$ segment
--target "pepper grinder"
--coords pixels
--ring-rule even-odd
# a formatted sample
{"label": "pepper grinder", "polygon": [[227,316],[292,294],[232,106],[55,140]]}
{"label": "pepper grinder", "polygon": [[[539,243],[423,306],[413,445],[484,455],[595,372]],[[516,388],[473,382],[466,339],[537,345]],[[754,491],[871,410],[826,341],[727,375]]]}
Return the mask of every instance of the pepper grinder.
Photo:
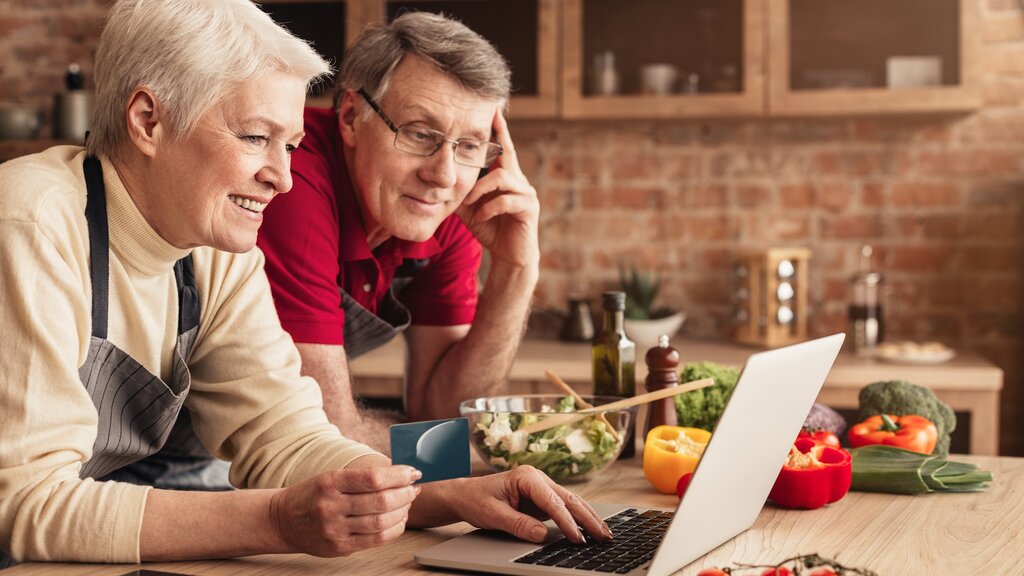
{"label": "pepper grinder", "polygon": [[[669,345],[669,336],[661,335],[657,346],[649,349],[645,356],[648,372],[645,382],[645,387],[648,392],[659,390],[679,385],[678,365],[680,361],[679,351]],[[646,432],[656,427],[662,425],[678,426],[678,419],[673,396],[668,398],[654,401],[649,404],[648,409]]]}

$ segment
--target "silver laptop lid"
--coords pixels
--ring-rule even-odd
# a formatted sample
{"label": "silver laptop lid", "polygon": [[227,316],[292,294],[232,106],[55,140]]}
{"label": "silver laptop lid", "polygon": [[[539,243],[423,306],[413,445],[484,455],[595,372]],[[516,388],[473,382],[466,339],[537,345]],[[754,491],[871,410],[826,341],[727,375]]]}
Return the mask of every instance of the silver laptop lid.
{"label": "silver laptop lid", "polygon": [[749,358],[683,498],[658,551],[649,567],[648,576],[668,576],[751,526],[762,508],[790,449],[841,347],[845,334],[841,333],[784,348],[754,354]]}

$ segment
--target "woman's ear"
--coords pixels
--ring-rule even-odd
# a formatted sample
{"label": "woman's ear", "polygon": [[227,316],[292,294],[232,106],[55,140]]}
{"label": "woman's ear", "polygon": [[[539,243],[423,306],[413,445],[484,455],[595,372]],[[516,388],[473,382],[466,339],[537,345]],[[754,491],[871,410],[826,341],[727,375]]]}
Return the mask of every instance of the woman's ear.
{"label": "woman's ear", "polygon": [[161,112],[161,108],[155,95],[148,87],[139,86],[132,93],[129,99],[126,111],[126,117],[128,138],[142,154],[148,157],[153,157],[166,129]]}
{"label": "woman's ear", "polygon": [[357,103],[358,97],[354,91],[347,89],[338,109],[338,122],[339,130],[345,145],[350,148],[355,146],[356,131],[355,124],[359,114]]}

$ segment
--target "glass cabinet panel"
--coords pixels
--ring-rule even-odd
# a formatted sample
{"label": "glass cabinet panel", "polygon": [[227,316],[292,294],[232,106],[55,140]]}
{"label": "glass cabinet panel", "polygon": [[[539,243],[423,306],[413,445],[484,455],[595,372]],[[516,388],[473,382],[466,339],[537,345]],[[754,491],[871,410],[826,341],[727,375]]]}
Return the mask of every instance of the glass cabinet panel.
{"label": "glass cabinet panel", "polygon": [[769,45],[770,59],[769,113],[782,116],[835,116],[860,114],[962,112],[973,110],[981,104],[976,65],[980,1],[974,0],[769,0]]}
{"label": "glass cabinet panel", "polygon": [[763,0],[636,0],[629,2],[618,0],[565,0],[563,18],[563,50],[562,115],[571,118],[648,118],[738,116],[760,115],[764,110],[764,47],[765,17]]}
{"label": "glass cabinet panel", "polygon": [[[261,8],[297,36],[311,42],[314,48],[336,68],[342,60],[346,43],[346,3],[342,1],[285,2],[280,0],[262,1]],[[315,99],[314,104],[328,106],[332,87],[332,79],[312,85],[309,96]]]}

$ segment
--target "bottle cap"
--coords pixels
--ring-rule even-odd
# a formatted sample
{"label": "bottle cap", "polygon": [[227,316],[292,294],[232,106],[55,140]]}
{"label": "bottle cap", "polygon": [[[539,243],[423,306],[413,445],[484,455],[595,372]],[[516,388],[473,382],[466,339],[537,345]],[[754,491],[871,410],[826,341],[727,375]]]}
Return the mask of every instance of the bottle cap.
{"label": "bottle cap", "polygon": [[624,292],[618,291],[608,291],[603,293],[602,297],[603,307],[606,310],[613,311],[624,310],[625,306],[626,296]]}
{"label": "bottle cap", "polygon": [[84,90],[84,75],[82,74],[80,66],[76,63],[71,63],[68,68],[65,78],[65,86],[68,91]]}

